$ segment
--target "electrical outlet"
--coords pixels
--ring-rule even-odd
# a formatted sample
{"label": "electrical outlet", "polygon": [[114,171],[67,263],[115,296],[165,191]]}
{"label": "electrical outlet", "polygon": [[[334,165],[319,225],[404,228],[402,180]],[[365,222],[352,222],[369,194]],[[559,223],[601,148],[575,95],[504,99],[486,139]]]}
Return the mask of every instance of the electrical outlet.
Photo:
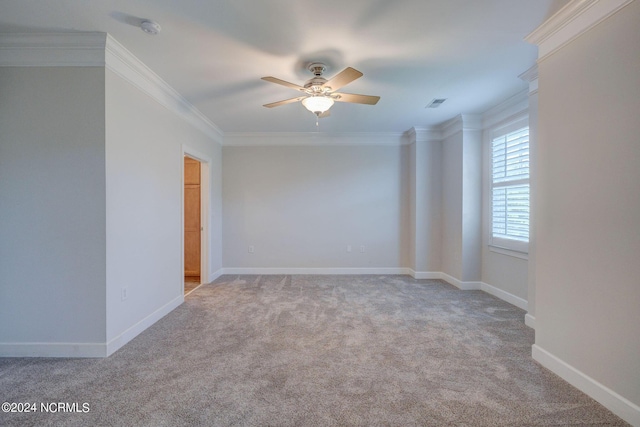
{"label": "electrical outlet", "polygon": [[128,289],[126,287],[122,287],[124,288],[121,288],[121,300],[124,301],[127,299],[128,295]]}
{"label": "electrical outlet", "polygon": [[364,253],[365,251],[365,247],[366,246],[362,245],[360,247],[360,253]]}
{"label": "electrical outlet", "polygon": [[250,253],[254,253],[254,247],[255,246],[251,245],[249,246],[248,247],[248,252]]}

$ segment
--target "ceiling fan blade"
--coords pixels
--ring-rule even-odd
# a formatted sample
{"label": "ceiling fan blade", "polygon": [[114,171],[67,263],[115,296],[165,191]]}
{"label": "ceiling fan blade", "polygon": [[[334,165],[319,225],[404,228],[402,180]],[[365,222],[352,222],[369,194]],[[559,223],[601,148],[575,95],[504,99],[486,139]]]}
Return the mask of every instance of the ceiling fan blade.
{"label": "ceiling fan blade", "polygon": [[304,99],[308,97],[306,96],[300,96],[302,97],[293,98],[276,102],[263,105],[264,107],[271,108],[291,103],[303,100]]}
{"label": "ceiling fan blade", "polygon": [[361,95],[357,94],[341,93],[337,93],[338,97],[334,98],[335,101],[342,102],[363,104],[374,105],[379,101],[380,97],[378,96]]}
{"label": "ceiling fan blade", "polygon": [[336,75],[322,86],[326,87],[330,87],[331,91],[335,91],[357,79],[364,75],[363,73],[350,67],[348,67]]}
{"label": "ceiling fan blade", "polygon": [[318,118],[325,118],[330,116],[331,114],[330,115],[330,110],[326,110],[326,111],[318,115]]}
{"label": "ceiling fan blade", "polygon": [[305,88],[300,86],[280,79],[273,77],[268,76],[270,77],[262,77],[262,80],[278,84],[297,90],[305,92]]}

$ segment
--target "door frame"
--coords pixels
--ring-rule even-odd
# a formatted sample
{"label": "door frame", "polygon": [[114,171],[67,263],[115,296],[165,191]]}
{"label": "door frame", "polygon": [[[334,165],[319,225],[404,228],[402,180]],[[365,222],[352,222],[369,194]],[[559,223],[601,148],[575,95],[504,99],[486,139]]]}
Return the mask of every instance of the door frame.
{"label": "door frame", "polygon": [[200,273],[201,283],[209,283],[210,261],[211,237],[210,233],[211,227],[211,217],[210,212],[212,212],[211,206],[210,189],[210,175],[211,158],[196,150],[182,143],[181,168],[181,226],[180,230],[181,238],[181,271],[182,277],[180,286],[182,294],[184,294],[184,224],[185,220],[184,215],[184,156],[189,157],[200,162],[201,165],[200,170],[201,210],[200,214],[201,218],[201,261]]}

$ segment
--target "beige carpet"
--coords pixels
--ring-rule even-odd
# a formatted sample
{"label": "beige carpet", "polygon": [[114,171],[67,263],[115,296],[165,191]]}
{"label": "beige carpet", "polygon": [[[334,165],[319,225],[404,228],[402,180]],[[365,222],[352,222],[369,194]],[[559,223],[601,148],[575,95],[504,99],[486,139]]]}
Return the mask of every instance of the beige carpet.
{"label": "beige carpet", "polygon": [[461,291],[441,281],[416,280],[402,276],[223,276],[212,284],[202,286],[188,296],[185,303],[107,359],[0,359],[0,393],[4,402],[74,402],[90,404],[88,413],[24,414],[0,413],[0,425],[174,426],[179,425],[238,426],[526,426],[541,425],[620,426],[626,424],[603,407],[533,361],[530,356],[534,332],[523,324],[523,311],[480,291]]}

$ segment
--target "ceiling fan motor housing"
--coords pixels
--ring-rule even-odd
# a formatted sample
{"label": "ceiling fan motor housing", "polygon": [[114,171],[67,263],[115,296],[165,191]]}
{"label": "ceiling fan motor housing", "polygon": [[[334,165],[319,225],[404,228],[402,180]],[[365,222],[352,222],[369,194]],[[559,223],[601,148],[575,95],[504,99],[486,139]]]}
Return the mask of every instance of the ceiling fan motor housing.
{"label": "ceiling fan motor housing", "polygon": [[323,88],[322,86],[328,81],[324,78],[319,76],[311,79],[306,82],[304,86],[306,90],[307,89],[312,93],[322,93],[327,91],[328,87]]}
{"label": "ceiling fan motor housing", "polygon": [[328,80],[320,76],[326,71],[326,66],[321,63],[312,63],[306,68],[313,73],[315,77],[312,78],[305,83],[304,88],[307,89],[307,93],[312,94],[322,94],[326,93],[332,89],[330,87],[322,87]]}
{"label": "ceiling fan motor housing", "polygon": [[324,64],[320,63],[312,63],[307,67],[309,71],[310,71],[316,76],[318,77],[322,75],[326,70],[326,66]]}

